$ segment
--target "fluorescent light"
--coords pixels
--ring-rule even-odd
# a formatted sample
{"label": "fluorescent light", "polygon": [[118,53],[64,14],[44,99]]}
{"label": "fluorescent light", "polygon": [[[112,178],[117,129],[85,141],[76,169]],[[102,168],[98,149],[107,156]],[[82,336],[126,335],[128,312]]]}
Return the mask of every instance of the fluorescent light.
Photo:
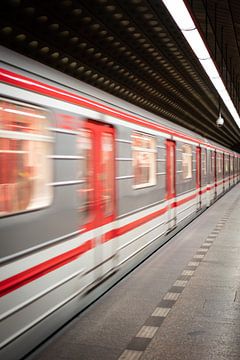
{"label": "fluorescent light", "polygon": [[216,89],[217,87],[219,91],[219,95],[224,93],[226,90],[225,86],[221,78],[220,77],[216,77],[214,78],[213,76],[212,81],[214,85]]}
{"label": "fluorescent light", "polygon": [[190,30],[195,28],[195,25],[183,1],[171,0],[163,0],[163,2],[174,19],[177,24],[181,30]]}
{"label": "fluorescent light", "polygon": [[199,33],[197,29],[195,28],[196,29],[188,30],[182,30],[182,32],[189,44],[191,44],[192,49],[197,57],[199,58],[197,59],[205,59],[210,58],[210,55]]}
{"label": "fluorescent light", "polygon": [[199,60],[205,71],[211,80],[213,79],[220,78],[220,76],[216,67],[214,63],[211,58],[207,58],[209,59],[203,59],[205,60],[199,59]]}
{"label": "fluorescent light", "polygon": [[197,29],[185,4],[183,0],[163,0],[163,2],[178,26],[197,57],[202,66],[209,77],[212,83],[228,109],[240,129],[240,118],[227,90],[211,57],[200,34]]}

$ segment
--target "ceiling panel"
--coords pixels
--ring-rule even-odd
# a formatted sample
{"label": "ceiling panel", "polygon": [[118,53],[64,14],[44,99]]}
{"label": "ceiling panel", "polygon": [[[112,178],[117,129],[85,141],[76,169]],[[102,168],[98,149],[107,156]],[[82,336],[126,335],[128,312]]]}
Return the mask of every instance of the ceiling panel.
{"label": "ceiling panel", "polygon": [[[121,98],[174,122],[184,126],[229,147],[235,148],[239,146],[240,132],[228,111],[222,106],[226,126],[220,129],[215,126],[218,115],[219,99],[215,90],[161,1],[131,0],[114,1],[110,0],[91,0],[87,1],[67,0],[38,1],[26,0],[9,0],[0,2],[0,42],[6,46]],[[201,0],[188,1],[200,26],[204,26],[206,11]],[[223,10],[218,14],[221,24],[230,10],[229,5],[225,10],[223,1],[218,1]],[[236,103],[240,101],[233,85],[227,85],[233,88],[232,93]],[[240,11],[236,0],[231,7],[232,12]],[[209,27],[208,39],[213,38],[213,30]],[[210,0],[209,13],[212,18],[213,5]],[[237,29],[239,19],[237,15],[233,26]],[[230,41],[228,47],[236,49],[237,45]],[[238,63],[234,56],[232,67]],[[208,46],[212,47],[212,39]],[[235,77],[239,74],[235,70]]]}

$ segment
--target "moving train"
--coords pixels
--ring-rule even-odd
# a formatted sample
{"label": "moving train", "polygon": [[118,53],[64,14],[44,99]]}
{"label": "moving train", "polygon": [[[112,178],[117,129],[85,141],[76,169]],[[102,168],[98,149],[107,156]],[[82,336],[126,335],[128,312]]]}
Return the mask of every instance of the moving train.
{"label": "moving train", "polygon": [[240,178],[240,157],[237,153],[146,111],[5,48],[0,47],[1,56],[0,65],[0,203],[1,275],[0,290],[1,298],[0,313],[1,321],[0,338],[2,359],[21,358],[108,289],[122,277],[238,182]]}

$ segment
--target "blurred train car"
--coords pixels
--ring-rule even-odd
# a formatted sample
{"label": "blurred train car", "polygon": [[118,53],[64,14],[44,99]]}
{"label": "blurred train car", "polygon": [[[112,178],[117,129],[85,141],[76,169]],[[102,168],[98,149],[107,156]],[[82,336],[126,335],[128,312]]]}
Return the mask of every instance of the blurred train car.
{"label": "blurred train car", "polygon": [[1,301],[0,309],[1,323],[0,338],[2,359],[21,358],[84,308],[178,231],[239,181],[240,159],[238,154],[183,128],[34,61],[1,47],[0,76],[1,81],[0,112],[0,199],[1,281],[0,285]]}

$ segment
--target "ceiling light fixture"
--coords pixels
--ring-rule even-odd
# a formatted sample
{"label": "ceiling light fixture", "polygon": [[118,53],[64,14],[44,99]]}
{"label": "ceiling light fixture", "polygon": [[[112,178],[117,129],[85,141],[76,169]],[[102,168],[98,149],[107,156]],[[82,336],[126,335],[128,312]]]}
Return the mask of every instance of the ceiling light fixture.
{"label": "ceiling light fixture", "polygon": [[238,113],[221,78],[213,60],[212,59],[202,38],[183,0],[163,0],[163,2],[184,36],[191,47],[208,76],[225,104],[239,128],[240,128],[240,118]]}

